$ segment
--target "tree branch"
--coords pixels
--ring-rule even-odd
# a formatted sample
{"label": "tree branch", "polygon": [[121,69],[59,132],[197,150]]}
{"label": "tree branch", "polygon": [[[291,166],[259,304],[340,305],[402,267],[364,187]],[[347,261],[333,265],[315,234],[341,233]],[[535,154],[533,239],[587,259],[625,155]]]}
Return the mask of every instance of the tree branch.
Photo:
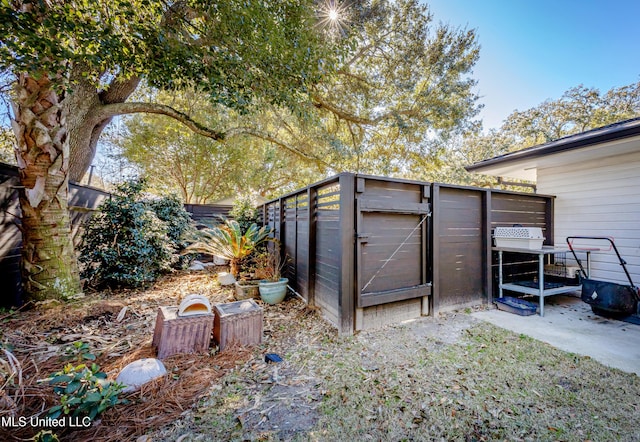
{"label": "tree branch", "polygon": [[251,127],[237,127],[230,130],[234,132],[234,134],[243,134],[248,135],[270,142],[291,152],[303,158],[323,165],[331,168],[334,167],[322,159],[313,155],[307,153],[277,138],[270,134]]}
{"label": "tree branch", "polygon": [[393,110],[382,114],[374,118],[367,118],[356,115],[325,100],[317,94],[313,94],[312,98],[312,102],[315,107],[324,109],[332,113],[341,119],[360,125],[374,126],[385,120],[386,120],[393,116],[403,115],[406,116],[415,116],[419,111],[409,109],[401,111]]}
{"label": "tree branch", "polygon": [[117,103],[107,104],[103,106],[97,111],[102,118],[138,113],[149,113],[168,116],[183,124],[195,133],[218,141],[222,141],[229,137],[242,134],[252,136],[270,142],[306,159],[329,167],[333,167],[320,158],[305,152],[270,134],[251,127],[239,127],[231,128],[225,131],[217,131],[197,122],[184,113],[166,105],[154,103],[134,102],[126,102],[124,103]]}
{"label": "tree branch", "polygon": [[136,76],[126,79],[116,76],[110,83],[108,88],[99,94],[101,102],[105,104],[111,104],[125,101],[135,90],[138,86],[141,80],[141,77]]}
{"label": "tree branch", "polygon": [[127,102],[123,103],[116,103],[106,104],[96,111],[102,118],[106,118],[118,115],[123,115],[139,113],[149,113],[163,115],[170,117],[183,124],[195,133],[220,141],[224,140],[230,133],[227,133],[214,130],[194,120],[186,114],[171,107],[163,104],[138,102]]}

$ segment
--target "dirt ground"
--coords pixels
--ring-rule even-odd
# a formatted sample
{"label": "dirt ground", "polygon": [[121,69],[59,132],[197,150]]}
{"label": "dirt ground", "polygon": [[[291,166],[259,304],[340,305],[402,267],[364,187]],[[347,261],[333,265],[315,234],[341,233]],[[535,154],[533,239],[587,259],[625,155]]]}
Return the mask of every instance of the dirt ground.
{"label": "dirt ground", "polygon": [[[171,378],[163,383],[157,383],[127,397],[131,404],[118,411],[110,410],[89,430],[57,432],[63,440],[115,440],[139,437],[169,423],[172,428],[169,433],[181,432],[175,419],[207,407],[221,386],[217,381],[224,376],[243,378],[238,385],[252,393],[250,402],[243,403],[234,413],[240,427],[270,434],[275,432],[285,439],[310,430],[317,424],[320,413],[317,408],[324,398],[320,380],[287,363],[286,358],[310,346],[322,347],[323,343],[340,340],[335,329],[319,317],[318,313],[290,293],[286,301],[276,306],[265,305],[257,301],[264,309],[264,343],[256,348],[244,349],[234,348],[219,355],[213,342],[210,354],[174,356],[164,361]],[[20,363],[22,383],[13,386],[8,382],[0,392],[0,416],[27,416],[38,415],[55,404],[56,398],[49,386],[38,381],[59,370],[68,361],[64,357],[65,349],[78,340],[88,343],[102,370],[113,380],[125,365],[137,359],[156,356],[151,344],[158,306],[177,305],[184,296],[193,293],[205,294],[212,304],[233,301],[233,289],[219,286],[215,277],[215,269],[203,272],[182,272],[164,277],[148,289],[93,292],[70,304],[46,303],[35,308],[0,314],[1,327],[0,338],[4,347],[10,349]],[[473,320],[466,314],[463,320],[427,322],[413,328],[416,339],[426,336],[439,335],[433,346],[454,343],[459,333]],[[372,341],[371,350],[362,354],[362,363],[365,370],[378,370],[376,353],[388,351]],[[15,440],[32,437],[37,430],[30,428],[17,429],[0,428],[0,436]],[[266,352],[279,354],[286,360],[279,364],[267,364],[263,359]],[[185,387],[186,379],[204,378],[199,388]],[[166,429],[155,435],[154,440],[162,437]]]}
{"label": "dirt ground", "polygon": [[[91,292],[70,304],[47,303],[21,311],[0,313],[0,340],[3,349],[8,349],[19,362],[19,372],[5,383],[11,368],[0,363],[0,387],[0,416],[28,417],[45,415],[47,409],[54,405],[57,399],[49,385],[41,381],[70,362],[65,355],[65,350],[78,340],[89,344],[91,353],[97,356],[96,363],[113,380],[124,366],[137,359],[156,356],[151,344],[158,307],[162,305],[177,305],[184,296],[193,293],[205,294],[213,304],[233,300],[232,290],[218,286],[214,272],[181,272],[163,277],[148,289]],[[105,412],[90,429],[78,431],[63,430],[56,433],[64,440],[126,440],[174,420],[198,398],[214,380],[222,376],[239,361],[243,362],[251,357],[251,350],[239,349],[234,353],[218,355],[213,347],[207,355],[176,355],[163,361],[171,377],[144,387],[141,391],[127,396],[130,405]],[[0,440],[18,440],[32,437],[36,430],[28,426],[23,428],[0,427]],[[7,359],[0,353],[0,362]]]}

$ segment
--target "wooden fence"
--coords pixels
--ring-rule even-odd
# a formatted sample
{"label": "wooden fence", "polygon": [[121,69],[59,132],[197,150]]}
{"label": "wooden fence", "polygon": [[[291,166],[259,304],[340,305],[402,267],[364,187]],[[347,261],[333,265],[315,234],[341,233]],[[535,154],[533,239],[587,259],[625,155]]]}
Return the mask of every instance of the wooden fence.
{"label": "wooden fence", "polygon": [[[4,282],[0,295],[0,306],[8,307],[21,305],[21,298],[22,292],[20,270],[22,238],[20,230],[20,210],[16,188],[19,184],[18,171],[15,166],[0,163],[0,279]],[[72,234],[75,245],[80,241],[82,223],[100,204],[110,194],[96,188],[70,183],[69,188],[69,207],[72,226]]]}
{"label": "wooden fence", "polygon": [[[359,175],[344,173],[266,203],[262,207],[264,223],[270,226],[281,243],[287,262],[285,275],[290,279],[290,286],[310,304],[318,306],[325,317],[345,333],[441,311],[489,302],[494,293],[496,258],[491,249],[493,227],[517,225],[542,227],[549,245],[553,236],[552,227],[553,197],[546,196]],[[530,258],[505,265],[505,272],[513,275],[533,271]]]}
{"label": "wooden fence", "polygon": [[190,214],[192,219],[199,225],[210,227],[219,223],[222,216],[223,217],[230,218],[229,214],[233,207],[230,205],[206,204],[185,204],[184,206],[186,211]]}

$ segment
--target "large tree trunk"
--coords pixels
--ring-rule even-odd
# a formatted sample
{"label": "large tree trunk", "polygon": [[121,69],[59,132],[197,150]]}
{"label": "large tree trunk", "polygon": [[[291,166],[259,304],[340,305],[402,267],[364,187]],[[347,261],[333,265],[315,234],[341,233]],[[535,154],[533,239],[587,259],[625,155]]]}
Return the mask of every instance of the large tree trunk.
{"label": "large tree trunk", "polygon": [[57,93],[46,75],[38,79],[27,75],[21,75],[16,83],[14,106],[15,119],[12,123],[18,144],[17,157],[21,184],[19,198],[22,215],[23,246],[22,253],[22,275],[28,300],[56,299],[65,299],[80,292],[78,266],[72,242],[68,204],[69,139],[66,124],[66,113],[62,104],[64,93]]}
{"label": "large tree trunk", "polygon": [[[114,115],[104,112],[105,106],[116,103],[124,103],[140,84],[140,77],[124,79],[115,78],[106,90],[98,91],[94,84],[78,74],[73,80],[73,91],[65,102],[68,109],[68,116],[67,125],[69,132],[70,161],[69,174],[69,180],[79,182],[91,165],[95,156],[99,138],[105,128],[112,120]],[[76,67],[75,72],[80,72],[84,69]]]}

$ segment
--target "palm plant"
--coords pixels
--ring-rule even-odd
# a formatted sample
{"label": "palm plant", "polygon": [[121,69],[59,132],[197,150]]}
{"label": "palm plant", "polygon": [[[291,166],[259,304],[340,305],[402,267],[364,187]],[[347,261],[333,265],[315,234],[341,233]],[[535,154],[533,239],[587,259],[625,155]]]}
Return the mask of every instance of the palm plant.
{"label": "palm plant", "polygon": [[231,273],[236,277],[239,273],[241,261],[252,253],[258,245],[270,239],[269,235],[271,231],[269,227],[265,226],[258,228],[257,224],[253,223],[244,232],[240,225],[237,221],[226,219],[223,225],[197,231],[194,235],[194,242],[185,249],[185,252],[209,253],[229,260]]}

